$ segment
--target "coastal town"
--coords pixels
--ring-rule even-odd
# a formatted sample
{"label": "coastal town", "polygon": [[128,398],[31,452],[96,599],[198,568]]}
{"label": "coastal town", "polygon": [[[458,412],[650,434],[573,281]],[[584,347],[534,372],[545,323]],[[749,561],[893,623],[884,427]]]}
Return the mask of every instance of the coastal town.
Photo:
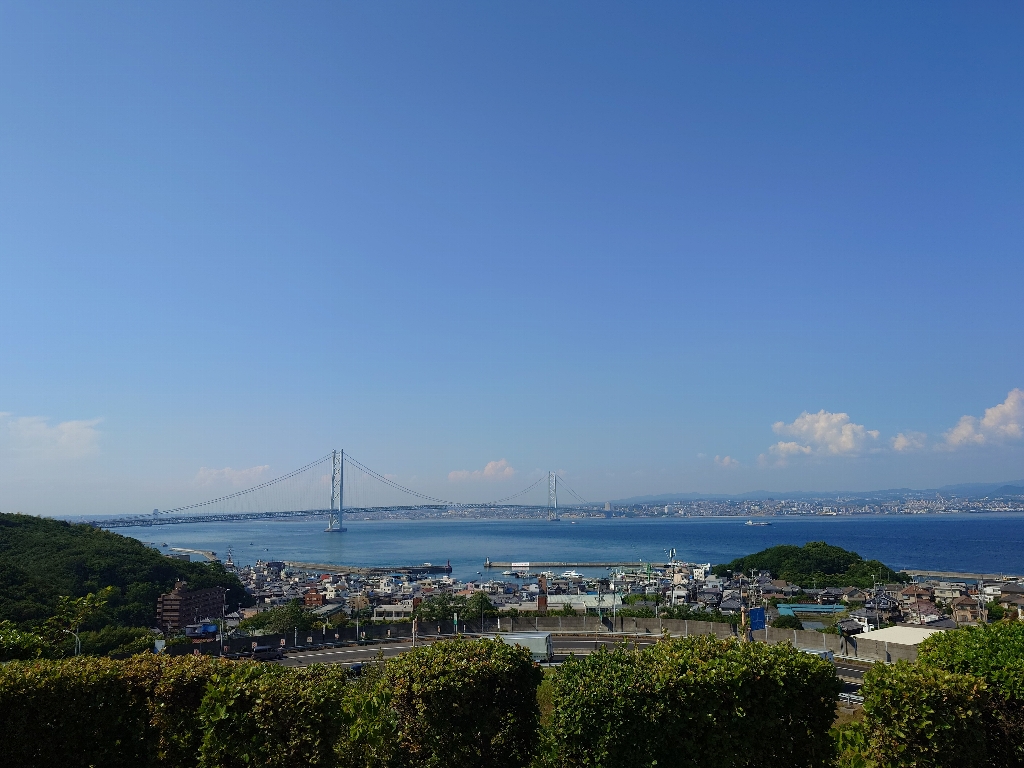
{"label": "coastal town", "polygon": [[1024,512],[1024,486],[1006,485],[984,496],[943,494],[935,492],[906,491],[810,498],[780,498],[664,500],[623,503],[582,504],[555,510],[537,507],[475,505],[404,508],[353,509],[345,511],[349,518],[358,520],[461,519],[530,519],[567,520],[595,518],[745,517],[756,518],[821,516],[963,514]]}
{"label": "coastal town", "polygon": [[[224,567],[236,574],[255,604],[220,617],[211,603],[194,600],[194,610],[175,613],[176,624],[164,623],[161,629],[170,634],[182,631],[188,623],[222,620],[227,632],[261,634],[245,627],[255,616],[284,607],[300,605],[319,626],[342,626],[355,621],[384,623],[405,622],[470,605],[489,616],[567,616],[684,618],[746,626],[750,609],[763,608],[769,626],[817,631],[851,637],[897,626],[930,631],[902,636],[925,638],[929,633],[998,620],[1024,618],[1024,579],[980,574],[899,574],[902,580],[865,586],[792,583],[764,569],[743,573],[724,572],[708,563],[670,562],[629,568],[608,566],[603,576],[585,575],[575,570],[538,570],[529,563],[510,564],[510,568],[472,580],[453,579],[450,566],[426,564],[394,569],[348,568],[261,560],[252,565],[237,566],[228,559]],[[183,585],[180,597],[191,594]]]}

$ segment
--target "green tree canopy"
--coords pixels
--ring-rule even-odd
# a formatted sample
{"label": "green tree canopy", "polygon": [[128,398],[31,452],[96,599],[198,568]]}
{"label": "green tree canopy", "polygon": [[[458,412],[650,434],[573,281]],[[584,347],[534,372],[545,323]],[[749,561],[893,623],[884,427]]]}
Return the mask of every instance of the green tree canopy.
{"label": "green tree canopy", "polygon": [[910,580],[907,574],[893,570],[877,560],[864,560],[859,554],[822,542],[808,542],[802,547],[791,545],[778,545],[714,567],[714,573],[725,576],[728,572],[749,574],[751,570],[769,571],[774,578],[783,579],[802,587],[853,586],[869,589],[874,581],[891,582],[906,582]]}
{"label": "green tree canopy", "polygon": [[43,637],[34,633],[21,631],[10,621],[2,620],[0,624],[0,662],[4,662],[17,659],[31,659],[41,657],[49,649]]}
{"label": "green tree canopy", "polygon": [[477,591],[466,600],[466,612],[465,617],[468,619],[479,619],[481,615],[485,616],[493,616],[498,614],[488,595],[482,591]]}
{"label": "green tree canopy", "polygon": [[243,631],[262,630],[269,633],[285,633],[297,629],[305,631],[314,627],[315,618],[311,612],[305,608],[301,600],[295,599],[282,606],[278,606],[241,621],[238,628]]}
{"label": "green tree canopy", "polygon": [[459,613],[463,619],[472,617],[468,607],[467,599],[463,596],[456,596],[446,593],[442,593],[425,598],[417,607],[414,613],[415,617],[425,621],[450,621],[455,613]]}
{"label": "green tree canopy", "polygon": [[81,598],[112,587],[105,605],[82,626],[90,631],[107,625],[145,627],[154,626],[157,598],[180,580],[188,581],[190,590],[218,586],[226,587],[228,607],[253,604],[236,576],[227,572],[220,563],[193,563],[169,558],[135,539],[86,525],[16,514],[0,514],[0,621],[9,620],[23,630],[38,626],[57,614],[60,597]]}

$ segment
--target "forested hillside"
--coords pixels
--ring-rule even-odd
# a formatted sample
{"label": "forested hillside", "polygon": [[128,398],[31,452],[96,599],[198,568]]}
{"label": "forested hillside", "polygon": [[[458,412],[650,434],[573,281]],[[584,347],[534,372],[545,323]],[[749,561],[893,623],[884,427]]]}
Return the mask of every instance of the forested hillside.
{"label": "forested hillside", "polygon": [[791,545],[778,545],[714,567],[714,572],[720,576],[730,571],[748,574],[752,569],[769,571],[774,578],[782,579],[805,588],[835,586],[855,586],[863,588],[871,587],[875,580],[883,582],[909,582],[909,577],[904,573],[898,573],[877,560],[864,560],[859,554],[822,542],[808,542],[802,547]]}
{"label": "forested hillside", "polygon": [[15,514],[0,514],[0,621],[7,620],[26,628],[50,618],[59,595],[81,597],[108,587],[115,588],[97,624],[131,627],[150,627],[154,625],[157,597],[172,588],[176,580],[186,580],[192,589],[219,586],[227,587],[229,608],[250,600],[236,576],[226,572],[220,563],[193,563],[169,558],[134,539],[85,525]]}

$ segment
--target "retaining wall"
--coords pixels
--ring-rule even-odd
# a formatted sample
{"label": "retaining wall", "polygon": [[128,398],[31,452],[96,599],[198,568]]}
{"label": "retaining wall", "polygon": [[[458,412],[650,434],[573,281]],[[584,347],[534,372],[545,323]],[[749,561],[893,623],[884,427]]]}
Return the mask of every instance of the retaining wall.
{"label": "retaining wall", "polygon": [[[419,622],[419,634],[424,636],[505,632],[550,632],[554,634],[617,634],[659,636],[666,632],[673,636],[705,635],[709,633],[720,638],[743,637],[742,629],[727,623],[633,617],[599,618],[595,616],[538,616],[513,618],[505,617],[455,623],[451,621]],[[170,647],[167,652],[175,654],[200,652],[205,654],[234,653],[251,649],[253,644],[288,647],[314,645],[330,642],[365,640],[409,639],[412,633],[412,622],[388,623],[369,623],[360,623],[358,636],[354,625],[339,629],[312,630],[225,640],[222,646],[215,642]],[[835,655],[871,661],[893,662],[900,660],[916,661],[917,647],[867,639],[849,638],[812,631],[769,628],[751,633],[751,640],[773,644],[789,642],[797,648],[832,651]]]}

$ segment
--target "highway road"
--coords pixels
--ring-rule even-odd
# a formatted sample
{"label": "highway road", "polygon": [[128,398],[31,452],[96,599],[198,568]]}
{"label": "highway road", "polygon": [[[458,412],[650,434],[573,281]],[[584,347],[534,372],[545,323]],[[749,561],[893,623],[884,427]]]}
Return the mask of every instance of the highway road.
{"label": "highway road", "polygon": [[[288,653],[279,664],[290,667],[299,667],[317,663],[340,664],[348,666],[373,662],[381,656],[391,658],[412,649],[410,641],[360,646],[351,646]],[[631,648],[634,643],[641,648],[652,645],[658,641],[653,637],[635,640],[621,637],[612,638],[563,637],[553,636],[552,641],[555,654],[554,664],[558,664],[568,658],[570,654],[585,655],[592,653],[602,646],[610,648],[625,639]],[[864,673],[870,668],[869,664],[840,659],[835,660],[837,674],[851,692],[862,685]],[[431,636],[417,640],[417,645],[429,644],[441,638]]]}
{"label": "highway road", "polygon": [[[278,663],[284,666],[297,667],[317,663],[339,663],[348,665],[374,661],[381,653],[387,659],[412,649],[412,643],[407,641],[362,646],[351,646],[339,648],[292,652],[287,654],[283,660]],[[552,637],[552,641],[555,654],[555,664],[564,661],[570,654],[585,655],[591,653],[601,646],[612,647],[621,640]],[[418,645],[428,644],[442,638],[430,636],[416,640]],[[637,641],[638,647],[646,647],[657,642],[654,638]],[[633,646],[633,641],[629,640],[629,645]]]}
{"label": "highway road", "polygon": [[[352,664],[372,662],[382,655],[386,658],[393,657],[412,649],[411,642],[362,646],[356,646],[328,649],[294,652],[287,654],[283,660],[276,663],[283,666],[298,667],[319,663],[352,665]],[[417,643],[421,645],[426,643]]]}

